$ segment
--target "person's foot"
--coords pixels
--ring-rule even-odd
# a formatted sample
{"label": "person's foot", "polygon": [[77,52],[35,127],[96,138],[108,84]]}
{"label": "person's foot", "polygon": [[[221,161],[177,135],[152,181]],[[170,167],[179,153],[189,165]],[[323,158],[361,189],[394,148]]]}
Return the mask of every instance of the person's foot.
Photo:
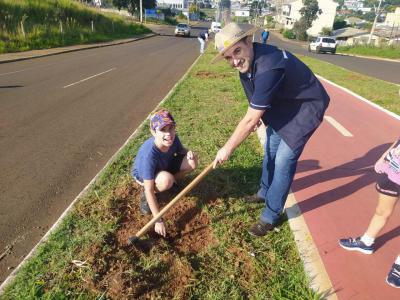
{"label": "person's foot", "polygon": [[151,214],[151,211],[148,204],[145,196],[145,192],[143,190],[140,195],[140,210],[143,215],[147,215]]}
{"label": "person's foot", "polygon": [[365,254],[372,254],[374,250],[372,246],[368,246],[362,242],[360,237],[356,237],[358,238],[352,238],[340,239],[339,241],[339,245],[343,248],[350,251],[357,251],[361,252]]}
{"label": "person's foot", "polygon": [[253,236],[260,237],[264,236],[270,231],[274,229],[274,225],[260,221],[259,222],[253,225],[248,229],[248,233]]}
{"label": "person's foot", "polygon": [[264,199],[260,197],[259,197],[257,193],[256,193],[252,195],[246,196],[243,198],[246,203],[265,203],[265,199]]}
{"label": "person's foot", "polygon": [[400,265],[394,264],[393,263],[392,267],[387,276],[386,281],[389,285],[396,288],[400,288]]}

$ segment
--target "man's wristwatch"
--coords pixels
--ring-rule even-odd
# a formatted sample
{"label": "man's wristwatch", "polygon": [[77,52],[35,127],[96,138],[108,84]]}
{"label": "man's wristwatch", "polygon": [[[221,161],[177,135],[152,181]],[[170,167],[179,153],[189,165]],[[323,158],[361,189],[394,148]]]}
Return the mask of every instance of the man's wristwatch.
{"label": "man's wristwatch", "polygon": [[164,222],[163,218],[161,218],[157,220],[156,223],[163,223]]}

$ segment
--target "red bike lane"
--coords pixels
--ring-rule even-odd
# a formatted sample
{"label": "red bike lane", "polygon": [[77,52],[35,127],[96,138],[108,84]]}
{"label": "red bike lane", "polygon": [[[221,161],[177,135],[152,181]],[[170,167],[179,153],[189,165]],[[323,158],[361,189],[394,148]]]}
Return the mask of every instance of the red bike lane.
{"label": "red bike lane", "polygon": [[400,290],[389,286],[385,281],[387,273],[400,251],[400,208],[397,206],[390,220],[375,243],[376,251],[371,255],[343,250],[337,243],[340,238],[361,236],[365,231],[377,205],[378,194],[375,189],[375,181],[376,175],[373,168],[375,162],[400,134],[400,121],[387,113],[374,107],[343,90],[323,81],[324,85],[331,97],[331,102],[325,117],[331,117],[350,132],[352,136],[345,136],[334,126],[326,120],[312,137],[300,159],[292,190],[321,257],[338,299],[400,299]]}

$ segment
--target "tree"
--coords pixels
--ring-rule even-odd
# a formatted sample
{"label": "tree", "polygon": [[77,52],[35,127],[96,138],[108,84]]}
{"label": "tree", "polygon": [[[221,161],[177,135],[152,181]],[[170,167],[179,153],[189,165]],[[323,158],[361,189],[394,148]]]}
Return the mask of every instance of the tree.
{"label": "tree", "polygon": [[191,3],[189,7],[189,13],[197,13],[198,9],[197,5],[195,3]]}
{"label": "tree", "polygon": [[229,0],[221,0],[220,2],[221,8],[230,8],[231,6],[231,1]]}
{"label": "tree", "polygon": [[253,1],[251,4],[250,8],[250,12],[249,13],[252,18],[254,18],[261,15],[262,8],[262,4],[261,3],[257,1]]}
{"label": "tree", "polygon": [[319,16],[322,12],[323,11],[319,8],[318,1],[316,0],[303,0],[303,2],[304,6],[300,9],[301,19],[304,19],[305,25],[306,23],[307,29],[311,28],[313,21],[318,18],[318,14]]}
{"label": "tree", "polygon": [[339,4],[339,7],[338,5],[337,9],[341,9],[344,5],[344,0],[334,0],[335,2]]}
{"label": "tree", "polygon": [[127,8],[128,2],[128,0],[113,0],[113,4],[116,8],[117,7],[118,10],[121,10],[123,8]]}
{"label": "tree", "polygon": [[[139,13],[140,9],[140,0],[113,0],[114,5],[119,9],[126,8],[133,16],[135,13]],[[143,9],[148,9],[157,7],[156,6],[156,0],[142,0]]]}
{"label": "tree", "polygon": [[322,10],[319,8],[317,0],[303,0],[303,5],[304,5],[300,10],[301,17],[299,21],[296,21],[293,27],[293,31],[295,32],[297,40],[298,39],[303,40],[307,40],[307,35],[306,31],[310,28],[311,28],[313,21],[318,18],[318,15],[322,13]]}
{"label": "tree", "polygon": [[335,30],[347,27],[347,22],[343,20],[345,19],[341,17],[336,17],[338,18],[335,18],[333,25],[333,30]]}

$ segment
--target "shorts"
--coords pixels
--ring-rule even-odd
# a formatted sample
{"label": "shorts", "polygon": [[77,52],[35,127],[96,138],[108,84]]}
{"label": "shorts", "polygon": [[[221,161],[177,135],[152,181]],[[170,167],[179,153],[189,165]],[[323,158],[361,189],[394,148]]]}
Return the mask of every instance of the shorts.
{"label": "shorts", "polygon": [[395,197],[399,197],[400,193],[400,185],[397,184],[393,182],[389,179],[387,174],[383,173],[379,174],[378,173],[378,178],[376,182],[376,190],[380,193],[388,196]]}
{"label": "shorts", "polygon": [[[183,160],[186,156],[186,154],[184,154],[176,153],[173,157],[173,158],[170,162],[166,170],[164,170],[174,175],[180,171]],[[143,181],[144,180],[138,177],[134,176],[133,177],[134,179],[139,185],[144,186]]]}

